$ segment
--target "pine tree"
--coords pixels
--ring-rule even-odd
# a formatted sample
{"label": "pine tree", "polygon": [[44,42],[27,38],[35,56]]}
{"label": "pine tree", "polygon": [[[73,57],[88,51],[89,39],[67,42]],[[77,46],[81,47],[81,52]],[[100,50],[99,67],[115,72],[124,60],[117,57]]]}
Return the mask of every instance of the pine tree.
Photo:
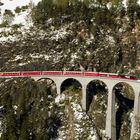
{"label": "pine tree", "polygon": [[5,119],[4,124],[5,122],[6,130],[5,134],[1,134],[4,135],[5,135],[7,140],[16,140],[17,138],[17,134],[16,121],[14,113],[14,110],[12,104],[12,99],[8,92],[4,95],[3,100],[3,104],[5,107],[6,112],[4,117]]}
{"label": "pine tree", "polygon": [[29,140],[30,138],[30,133],[29,135],[30,131],[30,130],[28,118],[24,118],[24,119],[21,126],[19,139],[22,140]]}
{"label": "pine tree", "polygon": [[60,7],[64,7],[68,6],[69,2],[69,0],[53,0],[53,3]]}
{"label": "pine tree", "polygon": [[3,21],[3,23],[7,23],[7,25],[10,25],[12,22],[15,16],[11,10],[8,10],[6,9],[3,15],[2,23]]}

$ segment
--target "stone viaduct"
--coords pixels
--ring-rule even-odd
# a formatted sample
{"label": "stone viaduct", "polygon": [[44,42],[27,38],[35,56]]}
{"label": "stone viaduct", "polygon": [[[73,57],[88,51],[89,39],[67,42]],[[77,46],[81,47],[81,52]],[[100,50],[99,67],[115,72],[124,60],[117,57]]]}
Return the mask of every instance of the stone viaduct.
{"label": "stone viaduct", "polygon": [[[72,72],[43,72],[20,72],[17,74],[11,74],[9,75],[4,73],[0,73],[0,78],[19,77],[31,77],[36,80],[42,79],[46,79],[46,78],[50,79],[54,81],[56,85],[58,95],[59,94],[61,94],[61,86],[64,81],[68,79],[74,79],[78,81],[81,84],[82,88],[82,101],[81,101],[83,109],[86,110],[86,98],[87,86],[91,81],[96,80],[102,81],[106,86],[108,89],[108,100],[106,116],[106,136],[108,136],[112,140],[116,140],[116,123],[115,100],[115,95],[113,92],[113,88],[119,83],[125,83],[131,86],[133,90],[135,95],[134,104],[134,108],[133,112],[134,116],[140,116],[140,80],[137,80],[129,78],[124,78],[120,77],[115,74],[100,73],[90,72],[74,72],[70,71]],[[131,134],[130,139],[132,140],[132,137],[135,132],[136,127],[135,118],[136,117],[133,117],[131,129]]]}

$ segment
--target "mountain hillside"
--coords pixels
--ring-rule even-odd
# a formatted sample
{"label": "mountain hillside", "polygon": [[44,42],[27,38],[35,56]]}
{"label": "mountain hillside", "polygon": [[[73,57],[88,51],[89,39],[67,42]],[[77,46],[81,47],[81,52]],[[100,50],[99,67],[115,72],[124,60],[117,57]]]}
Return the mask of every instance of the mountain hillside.
{"label": "mountain hillside", "polygon": [[[47,0],[38,3],[36,7],[32,9],[31,15],[34,25],[28,29],[21,30],[22,25],[4,25],[7,26],[2,28],[1,36],[10,37],[11,39],[7,41],[1,42],[0,46],[1,52],[1,71],[33,70],[80,70],[80,65],[82,65],[85,70],[93,71],[112,72],[116,73],[133,74],[139,74],[139,45],[140,41],[139,26],[139,10],[133,5],[127,8],[121,7],[119,9],[113,6],[109,9],[103,3],[101,8],[99,4],[96,8],[93,4],[93,6],[87,6],[81,2],[74,5],[72,4],[67,7],[61,7],[51,3],[47,4]],[[5,27],[9,28],[9,31],[4,31]],[[41,13],[43,10],[46,15]],[[52,8],[55,8],[52,13]],[[82,7],[80,10],[77,8]],[[48,5],[51,8],[47,8]]]}

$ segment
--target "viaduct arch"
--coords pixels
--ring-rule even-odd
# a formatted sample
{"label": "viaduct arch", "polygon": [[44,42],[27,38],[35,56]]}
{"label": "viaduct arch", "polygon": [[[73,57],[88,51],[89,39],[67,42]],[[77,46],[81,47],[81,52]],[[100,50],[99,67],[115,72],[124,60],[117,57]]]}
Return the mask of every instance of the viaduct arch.
{"label": "viaduct arch", "polygon": [[87,84],[86,89],[86,100],[87,98],[86,103],[86,109],[88,112],[89,106],[91,102],[94,97],[95,96],[100,93],[104,93],[102,94],[107,95],[108,89],[105,83],[100,80],[96,79],[97,80],[92,80]]}
{"label": "viaduct arch", "polygon": [[82,84],[77,80],[74,78],[69,78],[67,79],[66,79],[61,83],[60,92],[61,93],[67,88],[70,86],[74,86],[78,88],[82,88]]}
{"label": "viaduct arch", "polygon": [[135,129],[136,123],[135,116],[139,116],[140,118],[140,81],[138,80],[134,80],[130,78],[122,78],[118,76],[114,75],[110,76],[110,74],[86,72],[35,72],[37,73],[31,72],[28,75],[28,72],[17,72],[16,74],[10,73],[0,73],[0,78],[19,77],[31,77],[36,80],[40,79],[41,78],[49,78],[56,82],[57,92],[59,94],[61,94],[61,86],[63,82],[67,79],[71,79],[71,78],[75,79],[81,83],[82,89],[82,106],[85,111],[86,109],[86,99],[87,85],[93,80],[99,80],[106,84],[106,85],[108,89],[108,99],[107,103],[106,120],[106,125],[105,132],[106,130],[106,135],[113,140],[116,140],[116,127],[115,120],[116,122],[115,115],[116,114],[115,107],[115,94],[113,94],[113,89],[115,85],[121,82],[123,83],[124,82],[130,85],[133,89],[135,94],[134,103],[134,115],[132,123],[131,134],[130,139],[132,140],[133,134],[135,133]]}
{"label": "viaduct arch", "polygon": [[[121,133],[123,133],[123,127],[125,126],[127,130],[126,131],[128,132],[126,137],[127,137],[128,140],[130,137],[129,129],[130,130],[131,130],[131,126],[127,124],[124,123],[124,115],[126,120],[127,118],[128,120],[128,111],[130,114],[130,110],[132,112],[134,109],[134,99],[135,97],[134,90],[128,83],[124,82],[120,82],[116,84],[112,90],[113,97],[114,95],[115,97],[115,112],[114,116],[115,114],[115,120],[117,120],[113,123],[115,123],[114,126],[116,126],[116,139],[118,139],[119,138]],[[132,123],[132,113],[129,119],[129,122]]]}
{"label": "viaduct arch", "polygon": [[[124,83],[124,82],[129,85],[133,88],[135,94],[134,103],[134,116],[140,116],[140,84],[139,82],[129,81],[121,79],[112,79],[101,77],[100,78],[94,77],[83,77],[75,76],[73,77],[69,76],[59,77],[47,76],[48,79],[48,77],[54,81],[55,81],[57,88],[57,93],[60,94],[61,94],[61,86],[65,80],[73,78],[81,83],[82,89],[82,106],[85,111],[86,109],[86,98],[87,88],[88,84],[92,81],[94,81],[98,80],[104,82],[108,90],[108,99],[107,104],[106,121],[106,125],[105,132],[106,130],[106,135],[113,140],[116,140],[116,119],[115,114],[116,116],[115,105],[115,94],[113,94],[113,90],[116,84],[117,85],[119,83]],[[135,118],[133,118],[133,121],[131,130],[131,134],[130,138],[131,140],[135,132],[135,127],[136,123],[135,122]],[[37,77],[34,78],[37,79]]]}
{"label": "viaduct arch", "polygon": [[[106,117],[107,103],[108,93],[108,89],[106,84],[100,80],[95,79],[97,80],[92,80],[87,84],[86,93],[86,110],[90,117],[93,118],[94,118],[94,125],[98,126],[98,128],[103,129],[105,129],[106,121]],[[96,112],[94,111],[95,109],[96,111]],[[101,113],[99,112],[102,111]],[[93,114],[95,115],[92,115]]]}

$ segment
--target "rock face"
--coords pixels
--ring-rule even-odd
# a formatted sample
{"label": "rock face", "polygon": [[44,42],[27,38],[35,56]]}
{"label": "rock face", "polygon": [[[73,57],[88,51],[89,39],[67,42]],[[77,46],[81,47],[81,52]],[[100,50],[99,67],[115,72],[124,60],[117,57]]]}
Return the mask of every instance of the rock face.
{"label": "rock face", "polygon": [[71,140],[75,139],[77,140],[82,139],[80,140],[89,139],[96,139],[96,132],[93,126],[92,122],[89,118],[89,116],[85,113],[87,112],[82,111],[80,104],[81,98],[80,100],[81,95],[81,91],[74,92],[76,91],[73,89],[68,89],[70,90],[66,90],[63,94],[65,94],[65,100],[63,104],[64,106],[64,115],[62,121],[63,119],[63,126],[59,129],[60,139],[65,140]]}

